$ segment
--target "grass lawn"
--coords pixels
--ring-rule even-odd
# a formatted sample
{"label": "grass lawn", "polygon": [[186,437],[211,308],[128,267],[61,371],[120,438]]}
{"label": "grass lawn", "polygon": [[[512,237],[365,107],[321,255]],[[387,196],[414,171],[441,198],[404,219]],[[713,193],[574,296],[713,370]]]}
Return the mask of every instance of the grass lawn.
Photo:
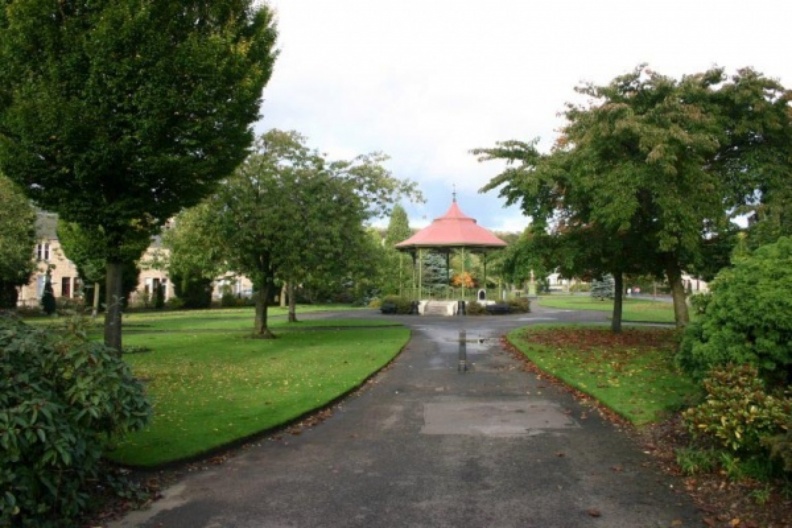
{"label": "grass lawn", "polygon": [[144,351],[125,355],[135,374],[144,381],[154,406],[154,417],[146,429],[131,435],[107,456],[114,461],[135,466],[153,466],[191,457],[285,423],[326,404],[354,388],[396,356],[409,339],[409,330],[386,321],[346,320],[320,320],[289,324],[283,319],[273,319],[271,325],[278,338],[274,340],[252,339],[249,334],[253,314],[252,310],[216,310],[197,312],[168,312],[125,316],[125,347]]}
{"label": "grass lawn", "polygon": [[618,414],[638,426],[660,420],[668,414],[690,404],[697,394],[697,386],[673,365],[676,339],[674,330],[656,328],[626,329],[620,334],[614,334],[605,328],[586,326],[538,326],[513,330],[508,337],[511,342],[542,370],[593,397]]}
{"label": "grass lawn", "polygon": [[[633,298],[624,298],[622,321],[666,323],[674,323],[673,303],[667,302]],[[539,298],[539,304],[544,307],[577,310],[597,310],[612,313],[613,307],[613,300],[599,300],[587,295],[573,296],[559,295],[557,296],[543,296]]]}

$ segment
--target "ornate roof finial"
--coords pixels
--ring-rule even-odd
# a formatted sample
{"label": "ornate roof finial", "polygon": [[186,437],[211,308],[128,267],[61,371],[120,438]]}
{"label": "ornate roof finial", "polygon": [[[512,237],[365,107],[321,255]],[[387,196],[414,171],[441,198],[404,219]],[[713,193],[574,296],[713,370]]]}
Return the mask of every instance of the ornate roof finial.
{"label": "ornate roof finial", "polygon": [[456,202],[456,194],[457,196],[456,189],[456,185],[454,184],[452,184],[453,190],[452,194],[452,198],[453,202]]}

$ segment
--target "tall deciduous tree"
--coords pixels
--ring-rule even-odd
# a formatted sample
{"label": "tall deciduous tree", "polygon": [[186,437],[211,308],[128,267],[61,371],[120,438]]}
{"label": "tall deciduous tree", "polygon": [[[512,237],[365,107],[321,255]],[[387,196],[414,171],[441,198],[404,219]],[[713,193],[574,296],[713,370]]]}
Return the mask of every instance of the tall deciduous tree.
{"label": "tall deciduous tree", "polygon": [[261,337],[273,337],[267,325],[267,307],[276,279],[294,283],[316,280],[329,275],[340,276],[352,268],[368,246],[368,237],[363,224],[371,215],[380,213],[403,194],[413,192],[415,185],[394,179],[379,163],[385,159],[380,155],[361,156],[352,161],[327,162],[322,155],[307,147],[305,138],[296,132],[271,130],[258,139],[255,150],[206,203],[214,238],[229,270],[248,276],[254,285],[256,308],[254,334]]}
{"label": "tall deciduous tree", "polygon": [[274,63],[276,34],[270,7],[247,0],[210,1],[206,0],[111,0],[58,2],[51,0],[8,0],[0,5],[0,145],[0,168],[42,208],[56,212],[64,219],[92,232],[100,232],[107,271],[107,314],[105,322],[105,344],[121,350],[120,306],[123,257],[119,249],[143,235],[150,236],[182,208],[196,204],[243,160],[253,138],[251,125],[259,116],[259,104]]}
{"label": "tall deciduous tree", "polygon": [[13,182],[0,174],[0,310],[7,309],[11,310],[16,308],[18,297],[17,287],[27,284],[34,269],[33,252],[35,241],[35,212],[28,200]]}
{"label": "tall deciduous tree", "polygon": [[479,155],[518,163],[491,181],[486,190],[504,185],[501,194],[513,202],[522,201],[524,211],[545,224],[565,222],[573,229],[595,229],[598,234],[587,243],[601,242],[599,256],[629,265],[628,272],[657,272],[651,268],[660,264],[672,289],[677,325],[684,326],[688,320],[682,272],[702,263],[706,250],[717,237],[731,237],[730,219],[749,206],[783,203],[792,173],[792,116],[789,109],[790,93],[778,83],[751,70],[742,70],[729,79],[720,68],[682,78],[678,81],[640,67],[605,86],[584,85],[577,90],[590,99],[584,106],[569,105],[565,113],[568,122],[554,150],[544,157],[535,150],[535,143],[503,142],[494,149],[477,149]]}

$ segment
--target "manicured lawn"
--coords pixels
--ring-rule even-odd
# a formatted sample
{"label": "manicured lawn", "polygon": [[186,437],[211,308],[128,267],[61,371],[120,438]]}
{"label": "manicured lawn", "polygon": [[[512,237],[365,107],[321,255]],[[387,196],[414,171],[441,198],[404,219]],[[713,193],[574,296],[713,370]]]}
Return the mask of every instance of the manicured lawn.
{"label": "manicured lawn", "polygon": [[[622,321],[669,323],[674,323],[674,313],[672,303],[668,302],[631,298],[624,298]],[[613,307],[613,300],[599,300],[587,295],[554,295],[540,297],[539,304],[544,307],[575,310],[597,310],[612,313]]]}
{"label": "manicured lawn", "polygon": [[517,329],[508,335],[509,340],[543,371],[590,395],[618,414],[638,425],[654,422],[690,403],[697,394],[697,386],[674,367],[673,359],[676,339],[675,330],[654,328],[630,329],[615,335],[607,328],[582,326],[542,326]]}
{"label": "manicured lawn", "polygon": [[345,320],[320,320],[289,324],[281,318],[272,320],[272,329],[279,337],[274,340],[252,339],[248,331],[252,325],[252,310],[245,316],[236,310],[222,311],[168,312],[158,314],[134,314],[125,319],[125,348],[142,351],[124,355],[135,374],[144,381],[154,406],[154,416],[148,428],[130,436],[108,455],[113,461],[136,466],[153,466],[190,457],[288,422],[310,411],[323,406],[356,387],[395,357],[408,340],[410,331],[387,321]]}

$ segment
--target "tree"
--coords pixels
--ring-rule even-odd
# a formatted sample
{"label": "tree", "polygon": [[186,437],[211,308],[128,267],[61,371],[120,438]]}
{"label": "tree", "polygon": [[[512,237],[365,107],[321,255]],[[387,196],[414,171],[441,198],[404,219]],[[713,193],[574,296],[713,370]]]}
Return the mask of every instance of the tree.
{"label": "tree", "polygon": [[220,246],[208,235],[210,229],[207,223],[212,221],[211,211],[206,210],[208,204],[202,203],[192,208],[184,210],[176,216],[170,226],[163,232],[163,245],[168,249],[167,266],[169,276],[177,295],[183,302],[185,308],[206,308],[211,305],[212,281],[223,272],[223,256]]}
{"label": "tree", "polygon": [[50,270],[47,270],[41,301],[41,305],[42,309],[46,315],[51,315],[55,313],[57,309],[57,306],[52,284]]}
{"label": "tree", "polygon": [[219,247],[229,270],[246,275],[253,283],[256,308],[254,335],[267,338],[274,337],[267,325],[267,308],[277,280],[296,284],[344,276],[368,247],[368,236],[363,224],[371,215],[381,213],[401,195],[412,192],[414,184],[394,179],[380,164],[385,158],[380,155],[360,156],[351,161],[329,162],[317,152],[308,148],[304,137],[293,131],[270,130],[257,140],[254,151],[206,203],[206,212],[212,217],[205,223],[212,231],[212,239]]}
{"label": "tree", "polygon": [[405,208],[400,204],[396,204],[393,208],[385,235],[384,242],[385,258],[382,289],[385,294],[393,294],[404,295],[412,278],[412,270],[411,259],[403,253],[396,250],[394,246],[398,243],[408,239],[412,234],[409,224],[409,220]]}
{"label": "tree", "polygon": [[[767,203],[780,204],[792,172],[792,118],[789,111],[790,93],[776,82],[750,70],[742,70],[728,80],[721,68],[685,77],[678,81],[640,67],[605,86],[583,85],[576,90],[589,98],[587,105],[568,105],[565,114],[567,123],[551,154],[539,155],[534,143],[502,142],[494,149],[479,149],[473,153],[517,163],[492,180],[485,190],[505,185],[500,194],[512,202],[523,201],[523,209],[543,226],[564,221],[572,230],[596,229],[602,257],[629,265],[629,272],[656,272],[651,268],[660,265],[672,289],[677,326],[684,326],[689,321],[681,272],[702,264],[707,242],[731,233],[730,220],[750,206]],[[620,239],[621,251],[607,247]],[[618,287],[619,275],[612,271]]]}
{"label": "tree", "polygon": [[91,232],[100,232],[106,268],[107,302],[105,344],[121,351],[121,306],[124,257],[119,249],[138,239],[151,236],[179,210],[200,201],[243,160],[253,137],[251,125],[257,118],[262,91],[272,71],[276,33],[269,7],[246,0],[211,1],[203,0],[111,0],[62,2],[32,0],[24,2],[6,2],[0,10],[0,141],[0,167],[38,205]]}
{"label": "tree", "polygon": [[16,308],[18,296],[17,287],[27,284],[34,269],[33,252],[35,244],[35,212],[28,201],[15,185],[0,173],[0,310],[12,310]]}
{"label": "tree", "polygon": [[[100,295],[104,289],[101,281],[106,275],[106,262],[104,256],[103,232],[97,229],[92,230],[81,228],[78,224],[68,222],[58,219],[57,230],[57,235],[65,256],[74,263],[84,284],[83,289],[87,299],[92,297],[92,317],[98,316]],[[136,260],[150,243],[149,237],[142,234],[136,240],[132,240],[117,249],[123,260],[123,272],[121,298],[125,306],[130,294],[137,288],[140,271]]]}

